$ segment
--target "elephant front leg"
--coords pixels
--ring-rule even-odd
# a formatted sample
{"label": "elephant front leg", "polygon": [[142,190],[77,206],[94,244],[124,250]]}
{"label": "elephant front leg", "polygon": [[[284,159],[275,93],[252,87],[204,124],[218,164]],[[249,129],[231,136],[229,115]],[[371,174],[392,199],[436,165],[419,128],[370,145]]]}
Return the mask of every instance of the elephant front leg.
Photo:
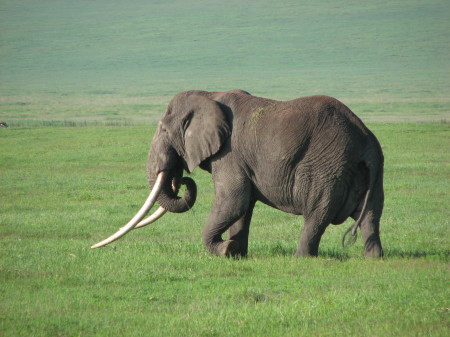
{"label": "elephant front leg", "polygon": [[207,224],[204,228],[202,238],[203,238],[203,242],[208,251],[216,255],[226,257],[238,257],[241,252],[241,248],[239,242],[233,239],[225,240],[222,239],[222,234],[240,218],[237,216],[232,218],[219,220],[215,215],[210,215]]}
{"label": "elephant front leg", "polygon": [[[253,209],[255,202],[251,200],[251,190],[244,181],[238,184],[231,184],[236,189],[225,189],[229,185],[221,184],[216,184],[216,193],[215,200],[202,235],[203,241],[208,251],[216,255],[228,257],[234,257],[245,256],[247,252],[249,227]],[[229,240],[223,240],[222,236],[231,226]]]}
{"label": "elephant front leg", "polygon": [[248,252],[248,245],[249,229],[254,207],[256,201],[252,201],[249,206],[244,216],[238,219],[229,229],[229,240],[237,242],[239,246],[239,250],[238,254],[242,257],[246,257]]}

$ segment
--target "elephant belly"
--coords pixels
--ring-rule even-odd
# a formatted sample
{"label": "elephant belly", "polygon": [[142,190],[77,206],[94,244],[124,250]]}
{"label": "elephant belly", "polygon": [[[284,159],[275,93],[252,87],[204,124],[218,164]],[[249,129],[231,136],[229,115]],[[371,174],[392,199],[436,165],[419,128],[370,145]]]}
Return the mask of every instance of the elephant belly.
{"label": "elephant belly", "polygon": [[300,210],[301,209],[295,206],[295,205],[277,202],[274,202],[270,200],[264,196],[261,195],[257,197],[257,200],[271,207],[287,213],[298,215],[302,215],[304,213]]}
{"label": "elephant belly", "polygon": [[256,198],[265,204],[285,212],[297,215],[310,215],[313,213],[320,212],[332,222],[336,224],[341,223],[354,213],[365,191],[365,185],[362,177],[355,178],[351,171],[347,172],[339,172],[331,168],[326,168],[326,170],[307,168],[302,165],[298,165],[296,170],[291,174],[286,174],[283,178],[259,180],[255,179],[254,184],[256,192]]}
{"label": "elephant belly", "polygon": [[302,202],[298,200],[294,200],[292,192],[288,190],[279,184],[270,188],[266,188],[258,186],[255,186],[255,196],[257,200],[269,206],[282,211],[285,212],[297,215],[303,215],[303,207]]}

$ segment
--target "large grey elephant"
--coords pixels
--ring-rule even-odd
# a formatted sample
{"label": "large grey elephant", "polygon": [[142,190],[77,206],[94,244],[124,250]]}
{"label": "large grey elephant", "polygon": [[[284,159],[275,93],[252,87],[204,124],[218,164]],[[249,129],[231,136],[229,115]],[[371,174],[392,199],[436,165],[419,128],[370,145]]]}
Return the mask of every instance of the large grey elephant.
{"label": "large grey elephant", "polygon": [[[246,91],[234,90],[226,92],[189,91],[178,94],[171,101],[159,124],[149,153],[148,166],[149,185],[153,187],[149,197],[140,211],[129,223],[112,236],[97,244],[93,248],[103,246],[117,239],[133,228],[140,227],[152,222],[167,211],[176,213],[188,211],[193,205],[196,197],[196,186],[192,179],[183,176],[183,170],[191,172],[198,166],[212,174],[215,190],[215,198],[203,232],[203,242],[208,250],[216,255],[238,257],[247,255],[249,228],[255,203],[259,201],[282,211],[304,216],[305,221],[296,256],[317,256],[321,237],[329,224],[342,224],[349,216],[356,220],[351,229],[354,238],[359,227],[364,243],[365,257],[381,257],[383,253],[379,233],[380,220],[384,203],[383,180],[383,154],[379,143],[374,135],[352,111],[337,99],[325,96],[304,97],[288,101],[279,101],[253,96]],[[156,200],[161,207],[148,218],[143,219]],[[181,183],[187,186],[183,197],[177,195]],[[230,235],[225,241],[222,236],[227,229]]]}

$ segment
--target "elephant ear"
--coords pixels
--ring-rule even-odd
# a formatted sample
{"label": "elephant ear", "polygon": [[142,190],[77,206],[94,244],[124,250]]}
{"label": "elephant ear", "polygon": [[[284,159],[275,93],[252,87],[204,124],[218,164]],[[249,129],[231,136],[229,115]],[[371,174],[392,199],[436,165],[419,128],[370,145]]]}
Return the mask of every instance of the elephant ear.
{"label": "elephant ear", "polygon": [[197,95],[190,95],[187,99],[187,106],[189,113],[185,122],[186,127],[184,140],[185,142],[185,159],[187,163],[189,171],[192,172],[200,163],[218,152],[223,144],[230,134],[230,128],[223,111],[215,101],[203,96]]}

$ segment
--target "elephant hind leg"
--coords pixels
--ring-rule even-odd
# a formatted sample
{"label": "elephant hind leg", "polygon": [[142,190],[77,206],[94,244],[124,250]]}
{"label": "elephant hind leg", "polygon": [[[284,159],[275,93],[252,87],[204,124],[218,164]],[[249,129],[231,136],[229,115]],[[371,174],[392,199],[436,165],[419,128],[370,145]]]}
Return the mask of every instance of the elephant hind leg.
{"label": "elephant hind leg", "polygon": [[317,221],[313,218],[305,218],[304,228],[303,232],[300,238],[299,246],[295,254],[296,257],[314,257],[318,255],[318,251],[321,238],[326,229],[330,223],[329,221]]}
{"label": "elephant hind leg", "polygon": [[379,180],[378,184],[374,191],[373,197],[369,204],[367,212],[363,216],[360,227],[363,241],[364,243],[364,253],[365,257],[372,258],[379,258],[383,257],[383,251],[380,238],[380,220],[382,213],[384,201],[384,193],[382,187],[382,179]]}
{"label": "elephant hind leg", "polygon": [[[319,248],[320,241],[326,229],[333,221],[339,211],[339,207],[343,202],[340,196],[343,187],[338,185],[331,185],[324,188],[316,193],[310,193],[310,198],[309,202],[304,213],[304,228],[300,238],[299,246],[295,254],[297,257],[301,256],[305,257],[310,256],[317,256]],[[311,190],[319,190],[319,187],[312,185]],[[320,180],[318,185],[321,185]],[[335,184],[339,183],[337,180]]]}

